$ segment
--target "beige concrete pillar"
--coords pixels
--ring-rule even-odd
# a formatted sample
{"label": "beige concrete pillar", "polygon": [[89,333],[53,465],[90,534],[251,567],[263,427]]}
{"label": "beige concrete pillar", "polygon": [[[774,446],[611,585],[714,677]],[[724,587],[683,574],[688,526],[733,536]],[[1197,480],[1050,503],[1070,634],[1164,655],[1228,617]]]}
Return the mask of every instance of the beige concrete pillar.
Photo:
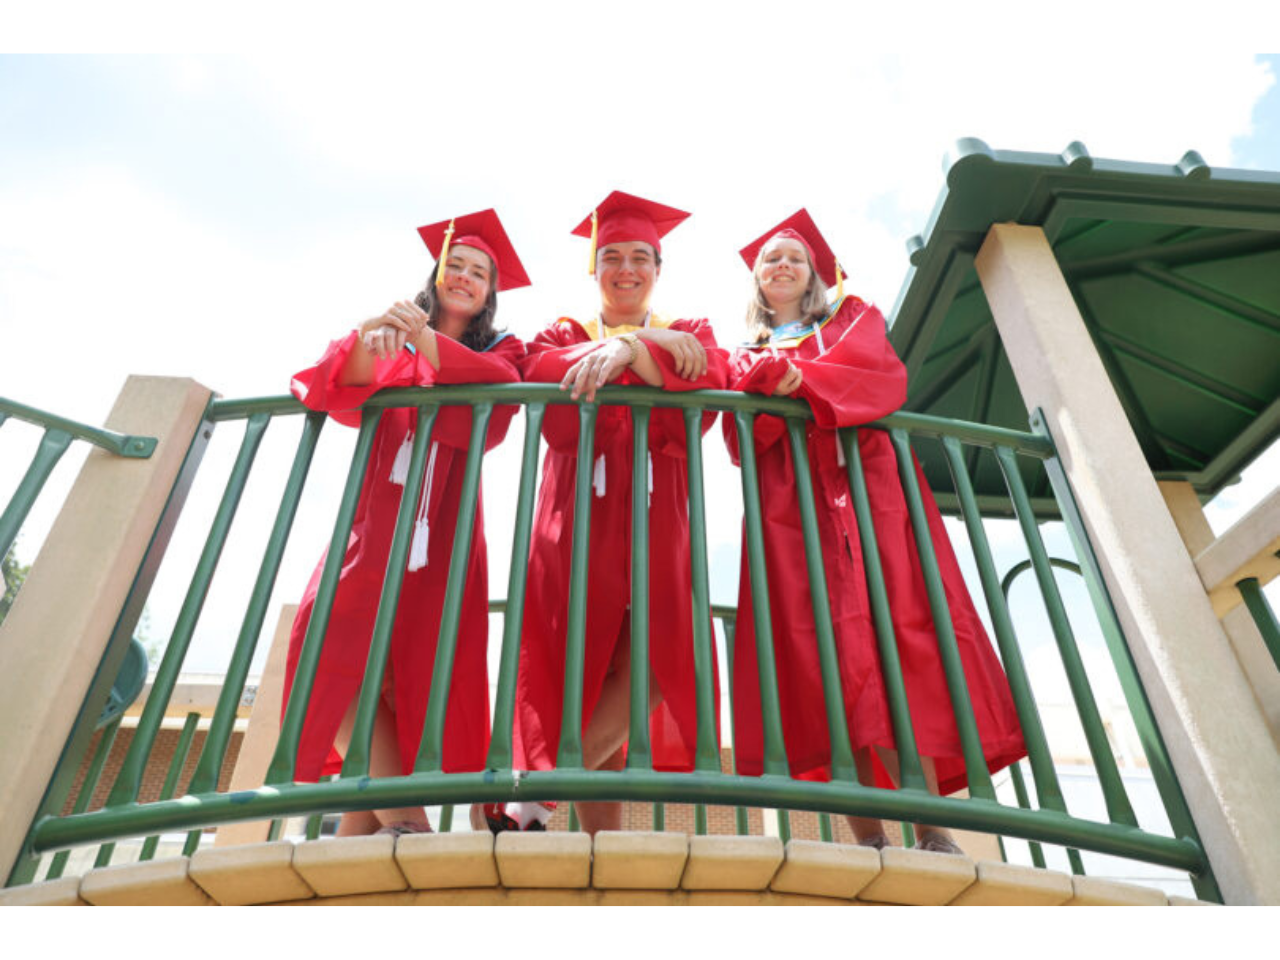
{"label": "beige concrete pillar", "polygon": [[82,705],[211,396],[210,390],[188,379],[130,376],[104,425],[110,430],[160,439],[151,459],[124,459],[97,448],[89,454],[0,632],[0,837],[0,881],[11,871]]}
{"label": "beige concrete pillar", "polygon": [[[278,740],[283,700],[283,684],[290,634],[298,608],[297,604],[289,604],[282,607],[264,670],[258,686],[248,724],[230,781],[229,792],[254,789],[263,785]],[[214,846],[223,846],[265,842],[268,838],[270,820],[226,824],[216,830]]]}
{"label": "beige concrete pillar", "polygon": [[[1219,613],[1222,625],[1266,720],[1274,742],[1280,747],[1280,674],[1251,615],[1238,601],[1224,614],[1215,605],[1215,612]],[[1162,481],[1158,485],[1189,554],[1194,558],[1204,556],[1216,539],[1191,484],[1184,481]],[[1198,563],[1203,583],[1205,573]],[[1238,600],[1238,591],[1232,590]]]}
{"label": "beige concrete pillar", "polygon": [[1128,643],[1223,894],[1230,903],[1280,903],[1280,818],[1276,817],[1275,797],[1280,796],[1280,760],[1266,723],[1155,482],[1041,228],[1006,224],[993,226],[974,262],[1027,408],[1042,408],[1068,475]]}

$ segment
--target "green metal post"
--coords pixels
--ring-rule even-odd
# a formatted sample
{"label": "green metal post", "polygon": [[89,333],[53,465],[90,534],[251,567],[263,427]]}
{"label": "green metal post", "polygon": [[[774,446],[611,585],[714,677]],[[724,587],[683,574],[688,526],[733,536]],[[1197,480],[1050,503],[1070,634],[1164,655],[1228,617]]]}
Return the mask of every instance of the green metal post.
{"label": "green metal post", "polygon": [[294,677],[276,748],[267,772],[266,784],[274,786],[292,781],[304,722],[336,593],[366,469],[373,447],[381,409],[365,407],[361,423],[317,591]]}
{"label": "green metal post", "polygon": [[918,482],[915,462],[906,432],[896,428],[889,433],[897,455],[900,480],[906,497],[939,648],[939,652],[960,738],[971,797],[995,801],[995,792],[984,758],[943,585],[931,537]]}
{"label": "green metal post", "polygon": [[776,812],[778,830],[780,839],[784,846],[791,840],[791,828],[789,811],[785,809],[778,809]]}
{"label": "green metal post", "polygon": [[665,804],[658,802],[652,803],[653,831],[662,833],[665,829]]}
{"label": "green metal post", "polygon": [[[102,770],[113,746],[123,717],[121,716],[107,725],[103,730],[73,808],[73,813],[82,813],[87,809],[98,784]],[[60,879],[64,871],[70,855],[70,850],[63,850],[55,854],[44,880]]]}
{"label": "green metal post", "polygon": [[762,515],[754,445],[754,414],[739,409],[735,414],[735,423],[739,442],[747,551],[753,610],[762,720],[764,753],[763,764],[764,773],[785,776],[790,775],[782,731],[769,598],[768,576],[763,541]]}
{"label": "green metal post", "polygon": [[1262,592],[1258,578],[1250,577],[1239,581],[1236,585],[1277,667],[1280,668],[1280,624]]}
{"label": "green metal post", "polygon": [[[709,592],[701,440],[702,409],[687,406],[684,411],[688,476],[688,498],[692,586],[693,646],[696,694],[697,738],[695,760],[695,770],[719,772],[721,768],[717,740],[717,720],[715,714],[715,692],[714,659],[712,653],[710,596]],[[705,826],[705,809],[701,809],[701,816]]]}
{"label": "green metal post", "polygon": [[821,841],[829,843],[834,842],[834,833],[832,820],[830,814],[822,813],[819,816],[819,831]]}
{"label": "green metal post", "polygon": [[70,434],[62,430],[50,429],[45,431],[31,463],[0,518],[0,558],[7,556],[21,526],[53,468],[67,449],[72,439]]}
{"label": "green metal post", "polygon": [[432,681],[419,753],[415,765],[415,771],[437,771],[442,768],[444,731],[455,657],[463,598],[479,496],[481,463],[484,453],[488,426],[493,410],[493,403],[482,402],[472,405],[472,424],[467,461],[465,466],[447,581],[433,668]]}
{"label": "green metal post", "polygon": [[831,775],[833,779],[857,782],[857,776],[848,733],[848,726],[826,582],[826,570],[817,528],[817,519],[808,457],[804,421],[788,418],[787,425],[795,471],[801,523],[811,598],[831,753]]}
{"label": "green metal post", "polygon": [[425,475],[425,468],[438,406],[419,407],[416,414],[412,450],[387,559],[383,583],[367,656],[366,667],[349,744],[341,772],[344,777],[368,776],[372,741],[378,707],[382,695],[383,681],[411,542]]}
{"label": "green metal post", "polygon": [[631,412],[633,425],[632,482],[631,602],[630,607],[630,678],[629,733],[626,766],[627,770],[648,770],[652,768],[652,755],[649,736],[650,675],[649,670],[649,592],[650,570],[648,507],[649,422],[650,409],[636,405]]}
{"label": "green metal post", "polygon": [[450,804],[446,804],[441,807],[441,812],[438,833],[448,833],[452,832],[454,809],[454,805]]}
{"label": "green metal post", "polygon": [[900,782],[903,789],[925,791],[927,786],[911,720],[907,696],[879,551],[869,496],[862,464],[857,430],[851,428],[839,431],[858,527],[867,586],[898,754]]}
{"label": "green metal post", "polygon": [[585,636],[588,583],[594,436],[598,407],[595,402],[584,402],[579,409],[579,438],[575,484],[575,497],[567,630],[565,674],[561,734],[557,757],[557,768],[582,768],[583,687],[585,664]]}
{"label": "green metal post", "polygon": [[506,605],[503,622],[503,638],[494,708],[493,731],[487,764],[489,770],[508,770],[513,766],[513,750],[514,704],[517,680],[531,533],[537,477],[540,428],[546,405],[532,402],[526,409],[525,432]]}
{"label": "green metal post", "polygon": [[[1032,809],[1025,781],[1021,771],[1021,762],[1014,762],[1009,768],[1017,802],[1021,809]],[[1046,867],[1046,862],[1041,843],[1034,841],[1027,841],[1034,866],[1042,869]]]}
{"label": "green metal post", "polygon": [[706,805],[702,804],[695,804],[695,834],[699,836],[705,836],[708,832],[708,818]]}
{"label": "green metal post", "polygon": [[[200,718],[199,712],[189,712],[185,719],[183,728],[158,798],[163,801],[173,797],[193,741]],[[159,842],[159,835],[153,835],[144,842],[139,860],[146,861],[152,859]],[[192,830],[184,843],[183,856],[190,856],[198,847],[202,830]],[[196,792],[189,783],[187,793]]]}

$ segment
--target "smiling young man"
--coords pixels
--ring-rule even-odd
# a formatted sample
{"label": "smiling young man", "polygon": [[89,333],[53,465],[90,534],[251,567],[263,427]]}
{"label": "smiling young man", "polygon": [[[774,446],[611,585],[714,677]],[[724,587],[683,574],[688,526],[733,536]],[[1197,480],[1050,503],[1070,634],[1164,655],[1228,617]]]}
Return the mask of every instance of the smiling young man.
{"label": "smiling young man", "polygon": [[[649,301],[661,271],[661,238],[689,215],[685,212],[615,191],[572,232],[593,239],[591,266],[600,290],[600,313],[586,322],[564,317],[536,336],[522,370],[527,381],[557,382],[575,398],[590,402],[606,384],[645,384],[675,391],[722,388],[726,382],[725,359],[706,320],[674,320],[652,312]],[[599,409],[594,450],[583,693],[583,763],[589,769],[621,769],[628,734],[632,503],[632,418],[627,407],[605,404]],[[554,768],[562,718],[579,416],[576,404],[549,405],[542,428],[548,444],[532,542],[517,694],[518,738],[526,769]],[[696,725],[684,422],[680,410],[653,410],[649,431],[650,616],[649,620],[651,708],[665,701],[671,721],[652,737],[655,768],[692,770]],[[621,803],[595,802],[577,805],[583,830],[621,829]],[[704,433],[715,416],[704,418]]]}

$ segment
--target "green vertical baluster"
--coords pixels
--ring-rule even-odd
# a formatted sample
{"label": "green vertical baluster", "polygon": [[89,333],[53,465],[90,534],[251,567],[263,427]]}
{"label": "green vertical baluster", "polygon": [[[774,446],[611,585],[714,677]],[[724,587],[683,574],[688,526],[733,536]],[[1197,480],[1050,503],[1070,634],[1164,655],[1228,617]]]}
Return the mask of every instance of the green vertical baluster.
{"label": "green vertical baluster", "polygon": [[[720,759],[717,747],[714,684],[719,680],[713,674],[710,598],[709,594],[703,471],[700,429],[703,411],[698,407],[684,408],[688,478],[688,500],[692,581],[693,645],[696,693],[697,734],[695,770],[720,772]],[[705,824],[705,808],[701,815]]]}
{"label": "green vertical baluster", "polygon": [[[118,717],[104,728],[73,808],[73,814],[79,814],[85,812],[95,792],[103,768],[113,746],[122,718]],[[70,855],[70,850],[62,850],[57,853],[51,862],[49,870],[44,879],[51,880],[60,878],[64,871]]]}
{"label": "green vertical baluster", "polygon": [[970,794],[976,798],[995,800],[995,792],[984,758],[942,581],[935,554],[917,478],[914,459],[906,432],[895,428],[890,435],[897,454],[900,479],[906,497],[939,648],[939,652],[961,742]]}
{"label": "green vertical baluster", "polygon": [[[582,707],[585,660],[585,635],[589,561],[590,527],[595,421],[599,410],[594,402],[581,404],[579,412],[579,442],[578,446],[566,648],[566,657],[561,734],[556,766],[561,769],[581,768],[583,764],[582,747]],[[576,811],[571,813],[571,822],[576,821]]]}
{"label": "green vertical baluster", "polygon": [[745,525],[754,620],[764,746],[763,769],[765,774],[788,776],[789,772],[782,731],[769,599],[768,576],[764,549],[761,508],[754,444],[754,414],[741,410],[734,413],[740,453]]}
{"label": "green vertical baluster", "polygon": [[1017,464],[1012,448],[1000,446],[995,448],[997,459],[1010,491],[1059,651],[1112,822],[1137,826],[1137,821],[1127,796],[1071,629]]}
{"label": "green vertical baluster", "polygon": [[439,833],[448,833],[452,832],[454,809],[454,805],[450,804],[441,806],[441,811],[439,825]]}
{"label": "green vertical baluster", "polygon": [[211,582],[261,440],[269,422],[269,414],[259,413],[249,418],[243,441],[171,637],[159,666],[128,752],[107,802],[108,808],[135,802],[141,787],[143,772],[175,686]]}
{"label": "green vertical baluster", "polygon": [[479,495],[481,464],[484,455],[488,424],[493,410],[492,402],[480,402],[473,405],[472,424],[467,461],[465,466],[445,595],[433,669],[432,680],[420,749],[415,765],[415,772],[441,770],[443,758],[443,738],[459,629],[461,611]]}
{"label": "green vertical baluster", "polygon": [[268,834],[268,841],[273,842],[280,839],[284,825],[284,819],[277,818],[270,822]]}
{"label": "green vertical baluster", "polygon": [[[731,724],[734,716],[734,668],[733,663],[735,616],[730,614],[722,614],[721,621],[725,636],[725,652],[729,692]],[[747,808],[738,805],[735,809],[735,827],[737,835],[744,836],[750,834]],[[733,725],[733,738],[734,748],[731,753],[730,773],[736,776],[737,744],[736,723]]]}
{"label": "green vertical baluster", "polygon": [[916,844],[916,837],[914,828],[912,824],[904,821],[900,823],[903,840],[903,847],[907,849],[913,848]]}
{"label": "green vertical baluster", "polygon": [[[1018,805],[1023,809],[1032,809],[1024,778],[1021,771],[1021,762],[1016,762],[1009,767]],[[1034,841],[1027,841],[1034,867],[1043,868],[1047,867],[1041,843]]]}
{"label": "green vertical baluster", "polygon": [[861,457],[857,431],[851,428],[839,431],[859,531],[864,569],[892,722],[899,760],[900,786],[904,789],[927,790],[927,785],[914,734],[874,525]]}
{"label": "green vertical baluster", "polygon": [[324,816],[323,814],[315,814],[308,818],[304,832],[305,839],[310,840],[316,840],[321,836]]}
{"label": "green vertical baluster", "polygon": [[368,775],[372,739],[401,591],[425,474],[425,466],[438,406],[422,406],[417,410],[410,460],[402,492],[367,657],[366,667],[349,744],[341,773],[342,777],[360,778]]}
{"label": "green vertical baluster", "polygon": [[848,727],[826,583],[826,573],[817,526],[817,520],[805,433],[805,421],[788,417],[787,424],[794,465],[809,584],[812,601],[815,629],[831,753],[831,777],[833,781],[856,782],[857,778],[848,732]]}
{"label": "green vertical baluster", "polygon": [[665,804],[658,802],[652,803],[653,829],[656,832],[661,832],[665,830]]}
{"label": "green vertical baluster", "polygon": [[648,433],[650,409],[635,405],[631,411],[633,426],[633,442],[631,578],[629,738],[626,767],[630,770],[648,770],[653,768],[649,734],[649,614],[650,604],[649,589],[650,571],[648,505],[648,470],[649,456]]}
{"label": "green vertical baluster", "polygon": [[1280,669],[1280,624],[1262,592],[1258,578],[1250,577],[1240,581],[1236,585],[1253,619],[1276,666]]}
{"label": "green vertical baluster", "polygon": [[381,410],[367,407],[362,413],[361,424],[316,595],[275,750],[266,777],[266,786],[292,782],[304,722],[348,544],[363,481],[373,447]]}
{"label": "green vertical baluster", "polygon": [[[174,795],[181,772],[185,765],[200,717],[198,712],[188,712],[158,799],[163,800],[171,799]],[[144,861],[152,860],[160,839],[159,835],[154,835],[147,838],[143,845],[139,860]],[[194,830],[189,833],[184,845],[183,856],[191,856],[198,847],[203,830]],[[186,794],[193,795],[198,792],[189,783]],[[206,753],[208,748],[206,735]]]}
{"label": "green vertical baluster", "polygon": [[819,827],[820,839],[824,842],[834,842],[834,836],[832,820],[830,815],[822,812],[819,816]]}
{"label": "green vertical baluster", "polygon": [[489,770],[507,770],[513,766],[512,749],[515,698],[526,587],[532,522],[537,478],[540,426],[546,406],[536,402],[527,406],[524,443],[514,531],[506,609],[504,615],[503,638],[494,708],[493,731],[487,764]]}
{"label": "green vertical baluster", "polygon": [[982,584],[995,635],[1027,747],[1039,803],[1044,807],[1066,814],[1067,808],[1053,765],[1052,755],[1037,711],[1000,580],[997,573],[959,440],[953,437],[946,437],[943,442]]}
{"label": "green vertical baluster", "polygon": [[71,434],[59,429],[48,429],[44,433],[30,466],[0,517],[0,558],[6,557],[18,531],[52,470],[68,447],[72,439]]}
{"label": "green vertical baluster", "polygon": [[575,804],[571,804],[570,809],[568,827],[568,832],[577,832],[580,830],[580,826]]}
{"label": "green vertical baluster", "polygon": [[[190,795],[197,795],[216,790],[237,712],[268,605],[320,432],[326,419],[325,413],[309,412],[306,417],[294,460],[236,644],[197,766],[187,790]],[[193,831],[191,837],[199,837],[199,831]]]}
{"label": "green vertical baluster", "polygon": [[704,804],[697,804],[695,807],[695,834],[701,836],[707,835],[708,831],[708,822],[707,809]]}

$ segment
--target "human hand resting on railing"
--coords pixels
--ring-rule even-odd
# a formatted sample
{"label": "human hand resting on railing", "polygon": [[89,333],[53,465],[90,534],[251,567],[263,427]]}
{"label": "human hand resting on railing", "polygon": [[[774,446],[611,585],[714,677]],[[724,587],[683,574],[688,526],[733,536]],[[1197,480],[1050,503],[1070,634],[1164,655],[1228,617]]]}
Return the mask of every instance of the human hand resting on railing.
{"label": "human hand resting on railing", "polygon": [[359,329],[361,342],[367,350],[379,359],[385,359],[396,354],[409,342],[414,342],[426,331],[430,332],[429,317],[417,304],[409,301],[399,301],[384,313],[361,324]]}
{"label": "human hand resting on railing", "polygon": [[585,400],[593,402],[597,389],[614,380],[626,369],[634,364],[642,348],[633,334],[611,338],[571,366],[560,383],[560,390],[572,389],[571,398],[576,400],[585,393]]}
{"label": "human hand resting on railing", "polygon": [[707,367],[707,354],[703,345],[694,334],[690,333],[658,328],[645,328],[634,334],[637,338],[657,345],[668,351],[675,360],[677,374],[682,378],[688,380],[696,380],[705,374]]}
{"label": "human hand resting on railing", "polygon": [[794,393],[801,385],[803,378],[800,370],[790,360],[786,361],[787,371],[775,387],[772,395],[779,396],[788,396]]}

